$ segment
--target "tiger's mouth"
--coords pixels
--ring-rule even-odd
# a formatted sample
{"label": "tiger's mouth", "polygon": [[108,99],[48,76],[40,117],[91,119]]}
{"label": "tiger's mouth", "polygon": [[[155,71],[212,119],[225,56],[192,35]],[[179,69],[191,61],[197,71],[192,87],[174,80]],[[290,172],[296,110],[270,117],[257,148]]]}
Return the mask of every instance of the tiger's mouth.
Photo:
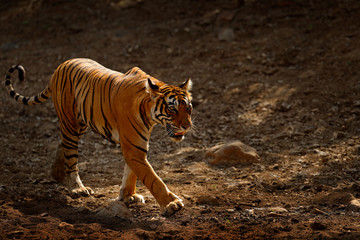
{"label": "tiger's mouth", "polygon": [[166,124],[166,129],[168,134],[171,139],[172,140],[176,142],[182,141],[184,138],[184,133],[185,135],[186,131],[178,131],[177,128],[170,124]]}

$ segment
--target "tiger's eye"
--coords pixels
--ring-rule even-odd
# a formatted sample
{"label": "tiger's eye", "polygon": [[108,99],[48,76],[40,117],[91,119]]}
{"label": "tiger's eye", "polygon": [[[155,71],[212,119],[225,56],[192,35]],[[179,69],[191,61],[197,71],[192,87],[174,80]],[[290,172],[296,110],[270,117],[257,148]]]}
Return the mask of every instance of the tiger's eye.
{"label": "tiger's eye", "polygon": [[176,112],[176,111],[175,107],[168,107],[168,110],[171,112]]}

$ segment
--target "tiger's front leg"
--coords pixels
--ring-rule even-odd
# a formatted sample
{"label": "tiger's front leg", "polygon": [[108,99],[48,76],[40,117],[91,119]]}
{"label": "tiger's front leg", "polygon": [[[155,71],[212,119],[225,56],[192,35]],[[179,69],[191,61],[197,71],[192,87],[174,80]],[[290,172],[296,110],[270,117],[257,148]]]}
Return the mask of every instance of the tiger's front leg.
{"label": "tiger's front leg", "polygon": [[136,194],[136,185],[137,177],[130,167],[125,163],[124,171],[121,188],[120,189],[120,194],[118,199],[128,205],[131,203],[139,202],[140,203],[145,203],[144,197],[142,195]]}
{"label": "tiger's front leg", "polygon": [[[155,172],[149,163],[146,158],[146,154],[133,147],[123,146],[123,153],[125,157],[126,163],[133,172],[141,181],[145,185],[155,198],[160,206],[162,215],[171,215],[183,208],[184,206],[181,199],[169,190],[165,184]],[[136,178],[132,178],[132,181],[128,181],[124,186],[124,181],[122,187],[123,192],[127,192],[124,190],[135,190],[135,186]],[[136,192],[129,191],[126,195],[130,196]],[[120,192],[120,200],[121,198],[121,194],[125,195]],[[124,176],[126,176],[126,172],[125,170]]]}

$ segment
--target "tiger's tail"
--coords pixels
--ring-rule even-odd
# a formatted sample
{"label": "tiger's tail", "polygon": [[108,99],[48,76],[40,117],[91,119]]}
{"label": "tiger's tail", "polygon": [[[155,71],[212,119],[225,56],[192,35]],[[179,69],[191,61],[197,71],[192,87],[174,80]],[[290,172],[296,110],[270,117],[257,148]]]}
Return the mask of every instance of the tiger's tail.
{"label": "tiger's tail", "polygon": [[19,103],[26,105],[35,105],[41,103],[45,101],[51,96],[51,92],[48,85],[43,91],[34,96],[28,97],[22,95],[15,91],[15,90],[11,81],[11,75],[16,69],[18,72],[18,76],[20,81],[23,81],[25,78],[25,70],[23,66],[19,65],[15,65],[11,67],[6,75],[5,80],[5,85],[8,92],[12,98],[13,98]]}

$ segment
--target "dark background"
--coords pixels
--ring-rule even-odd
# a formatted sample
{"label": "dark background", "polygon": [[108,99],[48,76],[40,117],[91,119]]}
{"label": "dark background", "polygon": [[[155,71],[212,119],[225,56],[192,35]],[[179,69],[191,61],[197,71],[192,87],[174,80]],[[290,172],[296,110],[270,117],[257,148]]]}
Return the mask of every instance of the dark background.
{"label": "dark background", "polygon": [[[136,65],[149,74],[167,83],[179,84],[189,77],[193,80],[194,114],[196,130],[180,144],[171,143],[162,127],[155,128],[150,144],[149,161],[172,191],[184,199],[185,209],[168,218],[160,217],[158,206],[146,188],[139,182],[138,191],[146,197],[146,206],[132,206],[133,219],[127,220],[117,217],[98,217],[95,210],[118,196],[122,178],[123,160],[119,147],[106,142],[100,137],[90,132],[84,136],[80,149],[80,174],[85,185],[96,190],[93,197],[72,199],[51,179],[50,170],[59,140],[56,115],[50,100],[41,106],[30,107],[19,105],[9,97],[4,86],[0,87],[0,234],[2,238],[109,239],[119,237],[127,239],[154,239],[321,238],[358,238],[360,233],[359,211],[348,211],[349,198],[360,196],[360,141],[359,137],[360,91],[359,71],[360,67],[360,2],[353,0],[307,0],[183,1],[148,0],[97,1],[93,0],[15,1],[0,0],[0,69],[4,76],[12,64],[22,64],[28,72],[25,82],[19,83],[14,75],[15,88],[22,94],[30,96],[42,90],[59,64],[70,58],[85,57],[95,60],[107,67],[124,73]],[[204,157],[205,150],[217,144],[239,140],[257,149],[262,159],[260,163],[250,166],[216,167],[209,165]]]}

